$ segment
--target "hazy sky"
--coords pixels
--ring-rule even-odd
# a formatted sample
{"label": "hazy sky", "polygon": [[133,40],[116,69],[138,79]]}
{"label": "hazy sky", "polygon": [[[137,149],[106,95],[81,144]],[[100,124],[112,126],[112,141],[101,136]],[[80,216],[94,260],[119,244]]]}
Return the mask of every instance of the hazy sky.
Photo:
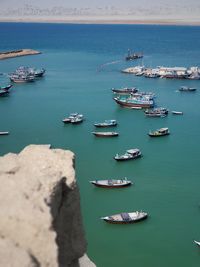
{"label": "hazy sky", "polygon": [[199,6],[200,4],[200,0],[146,0],[113,0],[72,0],[74,1],[68,0],[33,0],[35,1],[29,0],[0,0],[0,8],[17,7],[21,7],[25,4],[39,5],[41,7],[63,6],[68,7],[96,7],[109,6],[111,5],[119,7],[130,6],[149,7],[157,5],[165,6],[170,5],[176,5]]}

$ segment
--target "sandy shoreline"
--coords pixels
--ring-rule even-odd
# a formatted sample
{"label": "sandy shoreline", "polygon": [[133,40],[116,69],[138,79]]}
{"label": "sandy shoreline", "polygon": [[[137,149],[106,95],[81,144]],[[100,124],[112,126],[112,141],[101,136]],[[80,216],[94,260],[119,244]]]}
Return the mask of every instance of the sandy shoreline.
{"label": "sandy shoreline", "polygon": [[142,20],[136,19],[134,20],[130,19],[124,20],[126,19],[102,19],[104,18],[89,19],[85,18],[81,19],[75,19],[77,18],[69,19],[37,19],[32,18],[30,19],[20,19],[16,18],[10,19],[4,19],[0,18],[0,22],[5,22],[26,23],[51,23],[72,24],[118,24],[139,25],[171,25],[184,26],[182,25],[189,26],[200,26],[200,21],[195,21],[189,20],[191,21],[170,19],[168,20],[152,19]]}
{"label": "sandy shoreline", "polygon": [[12,58],[23,56],[34,55],[41,54],[41,52],[35,50],[29,49],[23,49],[19,50],[15,50],[11,51],[0,52],[0,60]]}

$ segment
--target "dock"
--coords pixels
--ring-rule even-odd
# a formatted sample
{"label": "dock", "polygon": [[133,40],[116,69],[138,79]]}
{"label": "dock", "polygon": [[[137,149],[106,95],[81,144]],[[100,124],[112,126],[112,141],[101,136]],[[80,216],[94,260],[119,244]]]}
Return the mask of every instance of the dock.
{"label": "dock", "polygon": [[20,50],[14,50],[10,51],[0,52],[0,60],[12,58],[17,57],[30,55],[34,55],[41,54],[41,52],[36,50],[28,49],[22,49]]}

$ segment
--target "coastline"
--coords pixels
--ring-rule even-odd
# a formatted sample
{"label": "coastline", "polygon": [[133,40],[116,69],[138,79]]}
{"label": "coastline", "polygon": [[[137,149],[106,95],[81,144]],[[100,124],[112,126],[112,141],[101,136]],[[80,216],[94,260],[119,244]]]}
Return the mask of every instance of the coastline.
{"label": "coastline", "polygon": [[37,55],[42,53],[39,51],[38,51],[31,49],[21,49],[19,50],[14,50],[10,51],[0,52],[0,60],[2,60],[12,58],[24,56],[33,55]]}
{"label": "coastline", "polygon": [[77,18],[59,19],[55,18],[51,19],[47,18],[42,19],[40,18],[28,18],[30,19],[25,18],[21,19],[22,18],[0,18],[0,23],[46,23],[71,24],[102,24],[107,25],[105,24],[128,25],[164,25],[185,26],[200,26],[200,21],[185,20],[169,19],[130,19],[104,18],[85,18],[87,17],[82,18]]}

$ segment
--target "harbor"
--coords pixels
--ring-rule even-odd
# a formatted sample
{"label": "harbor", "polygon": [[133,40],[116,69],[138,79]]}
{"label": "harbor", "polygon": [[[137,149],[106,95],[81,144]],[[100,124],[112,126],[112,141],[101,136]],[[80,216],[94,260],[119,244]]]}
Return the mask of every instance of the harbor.
{"label": "harbor", "polygon": [[[148,79],[132,75],[122,75],[121,70],[132,66],[133,62],[125,61],[124,56],[127,50],[127,43],[131,43],[134,51],[144,51],[143,58],[148,57],[153,61],[152,66],[164,65],[169,66],[197,66],[199,61],[199,51],[198,28],[149,26],[129,26],[75,25],[34,25],[29,26],[40,36],[33,35],[32,39],[26,38],[26,47],[33,47],[44,52],[36,57],[22,57],[0,61],[0,72],[7,74],[0,77],[1,87],[12,84],[9,95],[0,99],[1,131],[10,133],[0,137],[1,156],[9,152],[17,153],[29,144],[51,144],[52,148],[61,149],[69,149],[76,154],[76,179],[80,190],[82,213],[88,244],[88,254],[98,267],[123,266],[131,266],[133,261],[138,267],[171,266],[199,266],[199,247],[193,240],[200,241],[199,226],[200,222],[199,205],[199,151],[198,138],[200,131],[199,120],[200,108],[199,104],[200,88],[199,80],[183,79]],[[120,95],[112,91],[111,88],[128,88],[132,91],[127,93],[151,92],[153,96],[153,106],[148,108],[147,113],[156,117],[146,116],[146,107],[137,106],[127,107],[117,104],[113,98],[126,99],[124,92]],[[14,83],[7,75],[16,71],[21,65],[33,68],[42,68],[46,70],[44,77],[33,82]],[[142,156],[131,160],[119,161],[113,158],[117,155],[122,156],[128,151],[138,148]],[[124,177],[135,184],[122,188],[105,188],[91,184],[90,181],[100,181],[98,185],[118,185]],[[170,135],[152,139],[147,133],[168,127]],[[113,138],[95,137],[92,132],[119,132],[119,137]],[[70,122],[66,124],[62,121],[72,116],[79,119],[82,114],[83,122],[76,125]],[[15,47],[19,47],[25,25],[19,24],[17,32],[19,39],[15,41]],[[105,66],[104,70],[98,71],[98,66],[118,59],[120,54],[123,61]],[[137,223],[128,223],[142,213],[148,217]],[[127,224],[115,224],[106,222],[108,216]],[[196,88],[195,92],[178,91],[181,86]],[[128,95],[131,103],[139,96]],[[188,36],[186,45],[182,39],[183,33]],[[191,50],[190,58],[182,57],[188,53],[188,46]],[[83,42],[77,42],[77,37],[81,34]],[[123,258],[116,256],[116,252],[123,253]],[[5,28],[6,32],[12,31],[12,25],[9,29]],[[10,35],[6,35],[8,45]],[[95,126],[103,125],[102,129]],[[25,31],[24,36],[30,36]],[[154,45],[155,37],[158,42]]]}

